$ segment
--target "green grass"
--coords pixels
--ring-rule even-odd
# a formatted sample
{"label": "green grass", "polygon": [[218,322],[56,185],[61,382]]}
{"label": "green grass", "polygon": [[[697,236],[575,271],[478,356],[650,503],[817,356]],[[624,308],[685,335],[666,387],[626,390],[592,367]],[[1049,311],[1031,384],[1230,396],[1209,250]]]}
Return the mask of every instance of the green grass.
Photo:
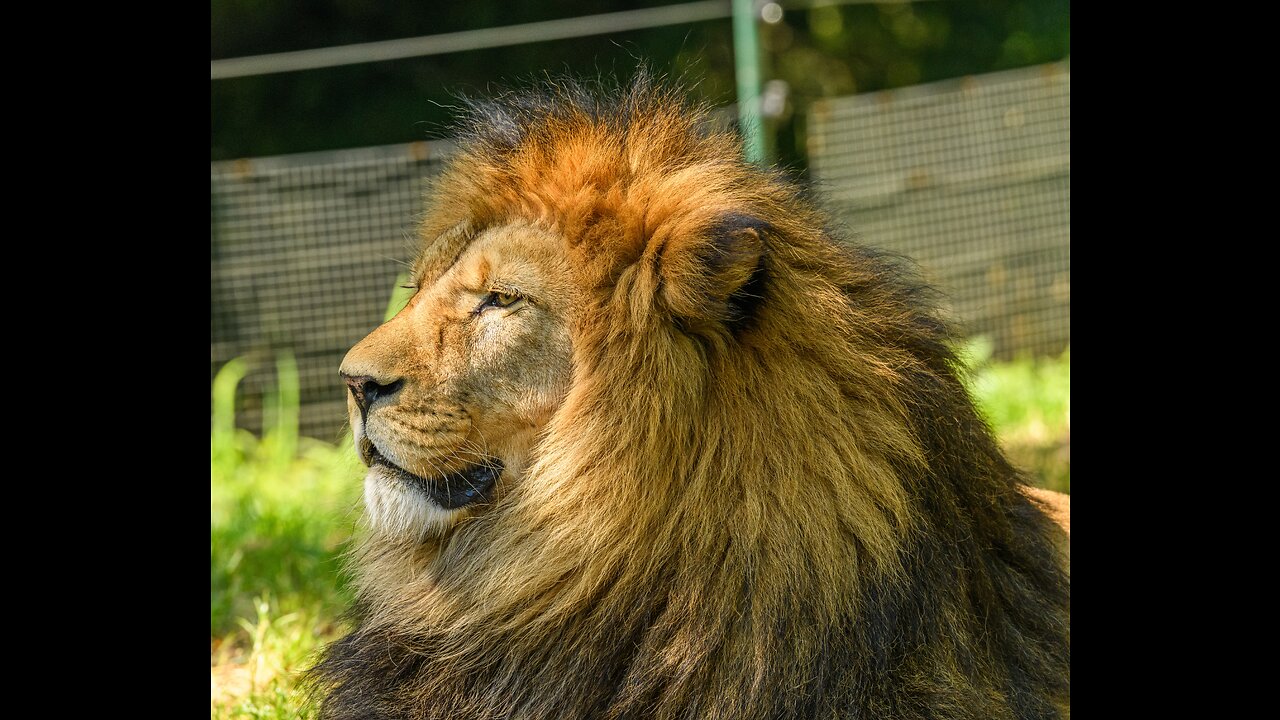
{"label": "green grass", "polygon": [[1006,453],[1037,485],[1061,492],[1070,493],[1070,349],[1065,350],[1059,357],[1043,359],[1021,358],[1011,362],[990,362],[991,345],[983,339],[971,341],[966,350],[967,361],[973,372],[968,379],[975,400],[995,431]]}
{"label": "green grass", "polygon": [[342,633],[336,618],[349,600],[340,579],[340,556],[352,531],[362,472],[349,442],[334,446],[297,435],[297,374],[291,356],[279,359],[277,390],[268,401],[267,429],[261,438],[234,427],[234,388],[244,373],[244,364],[233,360],[214,379],[211,448],[211,716],[217,718],[293,718],[299,715],[302,700],[295,683],[296,673],[310,664],[318,647]]}
{"label": "green grass", "polygon": [[[296,366],[288,355],[277,360],[278,385],[267,401],[266,431],[260,438],[235,427],[235,393],[247,367],[239,360],[227,364],[214,379],[211,448],[211,716],[215,718],[285,719],[307,716],[296,674],[313,663],[316,651],[345,631],[338,617],[350,598],[340,573],[340,559],[355,522],[362,472],[349,439],[335,446],[298,435],[298,387]],[[966,348],[970,389],[1012,458],[1041,485],[1069,492],[1070,351],[1055,359],[989,362],[990,346],[977,341]]]}

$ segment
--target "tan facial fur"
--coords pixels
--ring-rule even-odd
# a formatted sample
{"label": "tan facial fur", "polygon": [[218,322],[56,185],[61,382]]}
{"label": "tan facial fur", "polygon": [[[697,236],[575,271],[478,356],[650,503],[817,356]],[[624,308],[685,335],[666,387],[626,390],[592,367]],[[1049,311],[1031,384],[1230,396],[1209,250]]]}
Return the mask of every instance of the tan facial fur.
{"label": "tan facial fur", "polygon": [[[438,277],[418,276],[419,288],[405,308],[351,349],[340,367],[345,376],[368,376],[384,387],[401,382],[394,394],[377,400],[362,414],[352,393],[348,397],[348,410],[357,450],[367,465],[374,448],[390,462],[422,478],[459,482],[458,472],[487,458],[497,458],[503,467],[495,492],[516,481],[529,464],[541,429],[562,402],[571,378],[571,346],[568,329],[574,309],[573,294],[557,236],[528,223],[512,223],[480,232]],[[461,518],[481,510],[487,502],[452,510],[441,507],[417,487],[374,464],[366,475],[364,497],[374,531],[417,539],[444,532]],[[520,297],[508,307],[482,306],[491,291]]]}

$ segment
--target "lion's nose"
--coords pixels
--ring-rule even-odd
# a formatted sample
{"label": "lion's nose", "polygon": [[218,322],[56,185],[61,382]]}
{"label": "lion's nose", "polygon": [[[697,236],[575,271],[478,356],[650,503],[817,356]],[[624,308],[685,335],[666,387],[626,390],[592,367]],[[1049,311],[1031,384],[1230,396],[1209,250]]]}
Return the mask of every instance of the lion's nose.
{"label": "lion's nose", "polygon": [[371,406],[379,399],[393,395],[403,386],[403,380],[397,380],[387,383],[380,382],[369,376],[352,376],[342,373],[344,379],[362,414],[366,413]]}

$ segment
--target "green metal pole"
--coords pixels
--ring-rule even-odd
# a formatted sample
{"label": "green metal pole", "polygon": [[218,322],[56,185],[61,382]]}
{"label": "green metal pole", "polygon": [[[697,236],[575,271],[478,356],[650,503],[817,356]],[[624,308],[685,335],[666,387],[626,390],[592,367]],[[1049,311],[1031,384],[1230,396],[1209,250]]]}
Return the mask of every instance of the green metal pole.
{"label": "green metal pole", "polygon": [[761,164],[765,163],[765,150],[761,125],[760,108],[761,83],[759,65],[759,48],[754,0],[732,0],[735,73],[736,78],[739,125],[744,141],[745,156],[749,163]]}

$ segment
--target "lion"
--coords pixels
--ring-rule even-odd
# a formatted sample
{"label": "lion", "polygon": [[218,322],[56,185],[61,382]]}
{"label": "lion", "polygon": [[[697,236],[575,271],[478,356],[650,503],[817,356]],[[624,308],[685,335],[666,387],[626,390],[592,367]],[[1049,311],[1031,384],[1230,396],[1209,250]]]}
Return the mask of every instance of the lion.
{"label": "lion", "polygon": [[786,174],[745,163],[738,136],[715,125],[679,88],[643,74],[619,89],[561,80],[469,103],[456,151],[431,189],[408,306],[353,347],[342,363],[355,445],[365,465],[365,519],[354,555],[354,630],[328,647],[311,675],[319,713],[324,718],[1037,718],[1069,715],[1069,580],[1065,536],[1005,457],[961,382],[952,333],[929,293],[902,261],[841,239],[828,216]]}

